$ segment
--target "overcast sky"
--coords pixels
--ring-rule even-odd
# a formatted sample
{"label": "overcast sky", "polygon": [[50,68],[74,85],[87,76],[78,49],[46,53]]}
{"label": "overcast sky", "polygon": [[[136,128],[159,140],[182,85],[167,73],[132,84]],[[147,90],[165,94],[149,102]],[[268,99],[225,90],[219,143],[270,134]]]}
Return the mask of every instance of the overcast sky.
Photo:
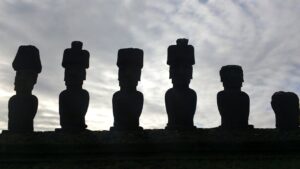
{"label": "overcast sky", "polygon": [[244,82],[242,90],[250,95],[250,115],[249,122],[257,127],[263,127],[273,128],[275,124],[274,114],[270,104],[270,100],[273,93],[280,90],[294,92],[300,95],[300,1],[296,0],[168,0],[36,0],[0,0],[0,130],[7,129],[8,100],[14,93],[14,81],[15,73],[11,65],[19,46],[30,44],[39,48],[43,68],[33,92],[39,99],[39,106],[35,121],[35,130],[52,130],[59,127],[58,102],[59,93],[65,89],[63,78],[64,71],[61,64],[64,49],[69,48],[72,40],[81,40],[84,44],[84,48],[90,52],[90,67],[87,71],[87,79],[84,83],[84,88],[90,92],[90,103],[86,118],[88,128],[94,130],[107,130],[113,124],[112,105],[111,101],[113,93],[119,89],[117,77],[118,70],[116,63],[118,49],[130,47],[140,48],[144,50],[144,66],[138,88],[144,95],[144,106],[140,121],[141,126],[145,128],[164,128],[167,122],[167,116],[164,104],[164,95],[166,90],[172,86],[169,76],[169,68],[166,63],[168,45],[176,44],[176,38],[189,38],[189,43],[195,47],[195,58],[194,73],[191,87],[197,92],[198,98],[197,108],[194,120],[197,127],[215,127],[220,125],[220,117],[216,102],[216,95],[223,87],[218,73],[222,65],[237,64],[242,66],[244,71]]}

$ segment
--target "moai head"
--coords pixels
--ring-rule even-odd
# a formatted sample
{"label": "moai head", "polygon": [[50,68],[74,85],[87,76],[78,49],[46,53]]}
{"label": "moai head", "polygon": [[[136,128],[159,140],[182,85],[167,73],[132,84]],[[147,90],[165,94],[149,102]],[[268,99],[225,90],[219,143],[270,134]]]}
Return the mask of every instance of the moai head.
{"label": "moai head", "polygon": [[243,71],[241,66],[237,65],[225,65],[227,66],[223,66],[220,71],[221,83],[222,81],[225,90],[228,89],[236,89],[240,90],[244,81],[243,76]]}
{"label": "moai head", "polygon": [[276,119],[276,127],[280,129],[294,129],[298,128],[299,124],[299,117],[300,113],[299,106],[299,99],[297,95],[295,94],[296,93],[279,91],[279,92],[274,93],[272,97],[271,105],[275,113]]}
{"label": "moai head", "polygon": [[119,84],[122,90],[123,89],[136,89],[136,87],[141,76],[141,70],[143,66],[143,50],[135,48],[123,48],[125,49],[120,49],[118,52],[117,66],[119,67],[118,76]]}
{"label": "moai head", "polygon": [[194,51],[194,49],[192,45],[188,45],[188,39],[177,39],[176,44],[177,45],[172,45],[168,47],[168,55],[167,64],[170,65],[170,79],[172,79],[172,82],[174,86],[179,87],[188,87],[191,79],[192,79],[193,67],[191,66],[195,64]]}
{"label": "moai head", "polygon": [[15,83],[15,90],[17,94],[30,94],[33,89],[34,85],[37,81],[38,73],[40,73],[42,69],[39,53],[39,51],[35,46],[29,45],[27,46],[20,46],[17,53],[15,58],[12,64],[13,67],[16,72]]}
{"label": "moai head", "polygon": [[65,81],[67,88],[81,88],[84,80],[86,79],[86,70],[89,66],[89,53],[87,50],[83,50],[82,47],[83,46],[82,42],[78,41],[73,41],[71,45],[71,48],[66,49],[64,52],[63,58],[62,65],[65,69]]}

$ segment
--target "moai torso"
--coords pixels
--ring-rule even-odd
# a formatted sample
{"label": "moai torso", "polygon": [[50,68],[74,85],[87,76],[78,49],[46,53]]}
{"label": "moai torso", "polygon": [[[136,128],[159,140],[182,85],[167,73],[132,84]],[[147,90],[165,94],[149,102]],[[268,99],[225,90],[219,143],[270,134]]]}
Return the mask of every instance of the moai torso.
{"label": "moai torso", "polygon": [[221,127],[227,129],[243,129],[252,128],[248,124],[248,120],[250,108],[250,101],[249,97],[245,92],[241,91],[242,84],[243,80],[243,76],[242,67],[235,65],[229,65],[227,66],[223,66],[220,72],[221,80],[223,82],[224,90],[219,92],[217,95],[217,101],[218,107],[221,117]]}
{"label": "moai torso", "polygon": [[279,129],[285,130],[298,129],[299,127],[299,117],[300,113],[299,106],[299,100],[298,96],[294,93],[290,92],[284,92],[280,91],[273,94],[272,98],[271,105],[275,113],[276,121],[276,128]]}
{"label": "moai torso", "polygon": [[114,127],[126,130],[127,129],[135,129],[139,128],[139,118],[142,112],[143,106],[143,95],[140,91],[129,92],[117,91],[113,96],[113,107],[114,123]]}
{"label": "moai torso", "polygon": [[173,87],[166,92],[165,97],[166,110],[168,115],[168,123],[165,129],[176,130],[191,130],[196,128],[194,125],[193,120],[196,109],[197,100],[197,96],[195,91],[189,88],[190,81],[192,78],[192,73],[193,69],[192,66],[194,63],[194,49],[192,45],[188,45],[188,39],[177,39],[177,45],[171,45],[168,49],[168,62],[167,62],[170,66],[170,78],[172,79]]}
{"label": "moai torso", "polygon": [[85,123],[85,116],[88,108],[89,102],[89,94],[87,90],[82,89],[83,82],[86,78],[86,70],[89,66],[89,55],[88,51],[82,49],[82,42],[74,41],[71,48],[65,50],[62,65],[65,69],[65,82],[67,89],[60,93],[59,100],[59,105],[60,123],[63,131],[74,132],[84,131],[87,126]]}
{"label": "moai torso", "polygon": [[79,90],[65,90],[59,94],[59,105],[60,121],[62,128],[68,131],[77,131],[84,130],[87,126],[85,123],[85,116],[88,109],[89,101],[89,95],[88,91],[87,91],[83,89]]}
{"label": "moai torso", "polygon": [[42,68],[39,56],[39,52],[37,48],[29,45],[30,46],[20,46],[15,59],[13,62],[13,68],[17,71],[15,81],[15,87],[16,95],[12,96],[9,100],[8,107],[9,112],[8,113],[8,132],[33,132],[34,129],[33,124],[33,120],[37,112],[38,104],[38,100],[36,96],[32,95],[32,91],[35,83],[36,83],[38,75],[41,71]]}
{"label": "moai torso", "polygon": [[142,66],[143,66],[143,51],[139,49],[129,48],[125,49],[120,49],[118,53],[118,59],[117,64],[119,68],[119,79],[120,91],[117,91],[113,96],[112,102],[113,106],[114,126],[110,129],[114,131],[139,130],[142,130],[142,127],[139,126],[139,118],[142,112],[144,99],[142,93],[136,90],[136,87],[140,79]]}
{"label": "moai torso", "polygon": [[37,111],[38,104],[38,100],[36,96],[32,95],[18,96],[20,95],[13,95],[9,100],[8,106],[9,112],[8,118],[9,118],[8,126],[8,130],[10,131],[21,132],[30,132],[34,130],[33,125],[33,121]]}
{"label": "moai torso", "polygon": [[185,128],[189,129],[190,128],[194,128],[193,121],[193,119],[196,109],[197,96],[195,91],[189,88],[183,90],[179,90],[172,88],[166,92],[165,97],[166,108],[168,116],[168,127],[175,128],[180,128],[184,129]]}
{"label": "moai torso", "polygon": [[248,95],[244,92],[240,91],[222,91],[218,93],[217,98],[217,102],[219,110],[220,113],[222,117],[221,121],[222,125],[222,127],[229,128],[243,128],[248,127],[249,107],[250,100]]}

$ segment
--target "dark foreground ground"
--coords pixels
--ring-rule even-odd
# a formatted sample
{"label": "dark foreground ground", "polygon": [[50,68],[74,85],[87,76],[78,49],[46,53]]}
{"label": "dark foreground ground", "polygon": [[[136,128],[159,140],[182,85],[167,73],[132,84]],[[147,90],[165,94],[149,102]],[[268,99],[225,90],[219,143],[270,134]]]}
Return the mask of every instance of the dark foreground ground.
{"label": "dark foreground ground", "polygon": [[274,168],[287,169],[300,168],[300,130],[294,131],[280,131],[273,129],[261,129],[237,131],[223,131],[216,129],[199,129],[195,131],[185,132],[158,130],[146,130],[142,132],[116,132],[100,131],[86,132],[78,134],[47,132],[39,132],[31,134],[0,134],[0,169],[20,169],[31,168],[54,169],[58,168],[91,169],[103,168],[110,169],[125,169],[130,168],[153,169],[164,168],[168,169],[187,168],[217,169],[238,168],[248,169],[253,168]]}

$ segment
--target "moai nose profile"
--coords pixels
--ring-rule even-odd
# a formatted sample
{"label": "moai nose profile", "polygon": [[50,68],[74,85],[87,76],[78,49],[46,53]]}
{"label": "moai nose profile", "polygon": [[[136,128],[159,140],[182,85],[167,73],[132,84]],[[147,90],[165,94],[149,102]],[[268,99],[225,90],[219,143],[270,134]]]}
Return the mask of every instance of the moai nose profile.
{"label": "moai nose profile", "polygon": [[272,97],[271,105],[275,113],[276,121],[276,128],[278,129],[287,130],[298,129],[299,125],[299,117],[300,113],[299,108],[299,99],[297,95],[295,94],[296,93],[279,91],[279,92],[274,93]]}
{"label": "moai nose profile", "polygon": [[17,53],[12,65],[16,72],[15,83],[15,87],[16,95],[12,96],[9,100],[8,107],[9,112],[8,113],[8,132],[15,132],[20,133],[29,132],[33,132],[34,129],[33,124],[33,120],[37,112],[38,102],[38,98],[32,94],[33,88],[37,81],[38,74],[41,72],[42,68],[40,59],[39,50],[34,46],[29,45],[27,46],[20,46]]}
{"label": "moai nose profile", "polygon": [[253,128],[253,126],[248,124],[249,113],[250,107],[250,99],[246,92],[241,91],[242,84],[244,80],[243,77],[243,71],[241,66],[235,65],[228,65],[222,67],[220,71],[221,82],[223,83],[224,89],[217,94],[217,103],[218,107],[221,117],[221,128],[226,129],[246,129]]}
{"label": "moai nose profile", "polygon": [[112,101],[113,106],[114,126],[109,129],[112,131],[139,131],[144,129],[139,126],[139,118],[142,112],[144,99],[143,94],[136,89],[141,76],[141,70],[143,66],[143,50],[135,48],[126,48],[118,50],[118,54],[117,65],[119,67],[118,76],[120,90],[114,93]]}
{"label": "moai nose profile", "polygon": [[189,88],[190,81],[192,78],[193,69],[192,65],[196,64],[195,63],[194,52],[194,47],[188,44],[188,39],[178,39],[176,45],[172,45],[168,47],[168,53],[167,64],[170,65],[170,78],[172,81],[173,87],[168,90],[165,95],[165,103],[166,109],[168,116],[168,123],[166,127],[167,130],[191,130],[196,129],[193,120],[196,109],[197,99],[197,95],[195,91]]}
{"label": "moai nose profile", "polygon": [[74,41],[71,45],[71,48],[69,48],[64,51],[62,65],[65,69],[65,74],[64,79],[66,87],[66,90],[62,91],[59,96],[59,104],[60,124],[62,128],[55,131],[78,132],[85,131],[87,127],[85,123],[85,116],[87,112],[89,103],[89,95],[88,91],[82,88],[83,82],[86,78],[86,69],[89,68],[89,52],[86,50],[82,50],[82,42],[78,41]]}

